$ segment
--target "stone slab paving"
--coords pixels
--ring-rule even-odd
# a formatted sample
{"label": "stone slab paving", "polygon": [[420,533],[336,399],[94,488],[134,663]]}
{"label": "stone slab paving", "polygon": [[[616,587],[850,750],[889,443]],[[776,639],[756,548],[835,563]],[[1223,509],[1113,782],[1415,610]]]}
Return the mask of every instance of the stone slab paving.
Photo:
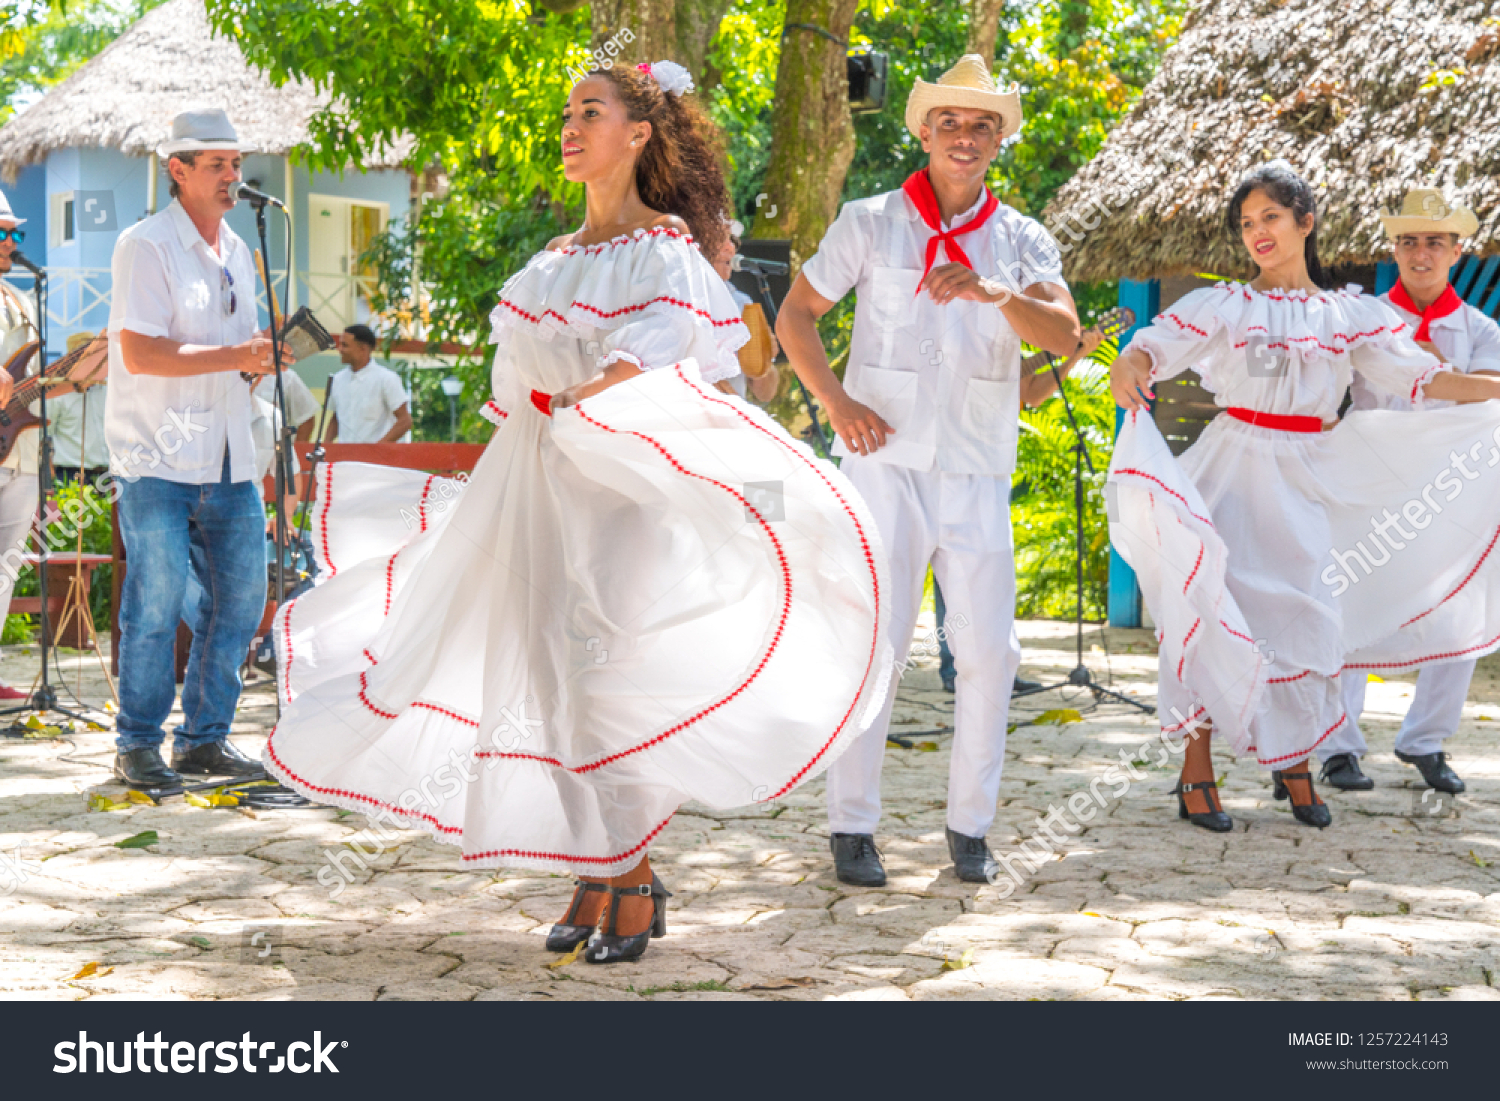
{"label": "stone slab paving", "polygon": [[[1329,795],[1335,825],[1322,833],[1297,824],[1252,763],[1218,761],[1234,833],[1214,835],[1178,822],[1171,793],[1176,762],[1150,767],[1123,792],[1098,780],[1113,763],[1155,737],[1155,721],[1115,703],[1095,708],[1071,689],[1018,704],[992,846],[1007,856],[1025,841],[1034,860],[1011,859],[1018,880],[975,886],[955,880],[942,833],[953,704],[928,660],[903,678],[896,717],[915,747],[886,749],[886,819],[879,837],[891,879],[880,891],[838,884],[829,861],[821,779],[777,803],[721,813],[686,806],[651,851],[672,892],[668,934],[634,965],[555,967],[541,940],[569,897],[569,879],[537,873],[463,870],[453,848],[404,832],[376,855],[356,856],[363,817],[334,809],[270,811],[190,808],[181,799],[109,813],[87,809],[90,793],[122,794],[108,778],[112,734],[81,729],[63,740],[0,738],[0,991],[13,999],[1100,999],[1495,999],[1500,991],[1500,657],[1482,660],[1452,752],[1470,790],[1434,816],[1413,771],[1391,755],[1392,737],[1411,698],[1413,678],[1371,684],[1367,718],[1374,792]],[[1109,631],[1107,656],[1095,628],[1086,635],[1089,666],[1141,700],[1154,699],[1154,643],[1148,631]],[[1025,675],[1057,680],[1076,664],[1069,624],[1022,623]],[[266,680],[247,690],[234,735],[257,753],[275,706]],[[109,698],[93,658],[63,657],[70,685],[82,665],[84,700],[97,704]],[[35,655],[10,646],[0,653],[0,678],[24,685],[34,673]],[[1039,846],[1037,819],[1076,797],[1077,818],[1051,819],[1059,840]],[[150,849],[117,849],[114,843],[149,829],[160,836]],[[1034,723],[1047,709],[1079,708],[1083,721]],[[330,869],[340,857],[352,882]],[[95,977],[73,977],[96,962]]]}

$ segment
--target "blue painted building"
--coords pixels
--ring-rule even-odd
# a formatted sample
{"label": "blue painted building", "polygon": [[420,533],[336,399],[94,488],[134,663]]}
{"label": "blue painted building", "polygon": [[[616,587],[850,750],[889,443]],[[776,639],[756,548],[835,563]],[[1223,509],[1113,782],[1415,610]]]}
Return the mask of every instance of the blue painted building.
{"label": "blue painted building", "polygon": [[[168,176],[154,149],[169,136],[172,118],[183,109],[224,106],[244,143],[243,177],[254,186],[286,202],[290,215],[290,257],[288,220],[274,210],[268,212],[268,252],[273,280],[293,310],[306,303],[332,332],[368,317],[373,274],[359,259],[374,234],[411,213],[414,178],[401,163],[402,150],[342,173],[312,172],[296,156],[309,140],[308,121],[327,102],[309,87],[293,84],[277,88],[248,65],[235,43],[212,33],[201,0],[171,0],[148,14],[59,86],[0,128],[0,177],[17,215],[27,218],[25,252],[48,270],[49,352],[61,352],[70,333],[106,327],[111,294],[110,261],[119,232],[170,202]],[[231,228],[254,247],[257,239],[254,212],[243,202],[227,217]],[[317,387],[336,360],[330,353],[298,368]]]}

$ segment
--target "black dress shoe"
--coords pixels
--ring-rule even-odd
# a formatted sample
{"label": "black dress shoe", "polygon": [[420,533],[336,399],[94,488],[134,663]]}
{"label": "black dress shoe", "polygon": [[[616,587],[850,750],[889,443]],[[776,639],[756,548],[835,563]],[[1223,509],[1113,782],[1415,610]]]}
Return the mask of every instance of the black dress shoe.
{"label": "black dress shoe", "polygon": [[[1331,813],[1328,807],[1320,800],[1312,786],[1313,782],[1310,770],[1294,772],[1282,770],[1272,770],[1274,784],[1273,797],[1278,800],[1290,800],[1292,813],[1299,822],[1322,829],[1331,824]],[[1291,795],[1291,790],[1285,781],[1289,780],[1307,780],[1313,802],[1305,804],[1298,803]]]}
{"label": "black dress shoe", "polygon": [[955,871],[959,879],[966,882],[993,883],[1000,870],[1000,866],[989,849],[985,837],[972,837],[960,834],[947,827],[946,834],[950,855],[954,862]]}
{"label": "black dress shoe", "polygon": [[[583,952],[584,961],[593,964],[627,962],[640,958],[648,946],[650,939],[664,936],[666,931],[665,914],[666,899],[671,896],[654,872],[652,882],[632,887],[606,886],[609,897],[600,928],[592,933]],[[652,897],[653,913],[651,924],[641,933],[630,935],[619,934],[617,929],[619,900],[623,895],[643,895]]]}
{"label": "black dress shoe", "polygon": [[[1233,828],[1232,818],[1223,810],[1218,800],[1216,781],[1206,781],[1194,783],[1184,783],[1180,779],[1173,792],[1178,796],[1179,810],[1179,818],[1189,820],[1193,825],[1215,832],[1230,832]],[[1195,790],[1205,791],[1204,798],[1209,810],[1201,813],[1188,811],[1184,795]]]}
{"label": "black dress shoe", "polygon": [[1319,776],[1319,781],[1326,781],[1338,789],[1348,791],[1363,791],[1372,790],[1375,785],[1374,780],[1362,772],[1357,755],[1349,753],[1331,755],[1324,763]]}
{"label": "black dress shoe", "polygon": [[563,953],[572,951],[578,944],[589,940],[596,930],[597,925],[585,925],[574,922],[589,892],[608,893],[610,888],[605,884],[577,880],[575,884],[575,891],[566,914],[561,921],[553,925],[546,940],[546,947],[549,951]]}
{"label": "black dress shoe", "polygon": [[143,747],[117,753],[114,764],[114,775],[133,788],[171,788],[180,787],[182,783],[180,775],[165,764],[158,747]]}
{"label": "black dress shoe", "polygon": [[837,877],[840,881],[850,885],[876,887],[886,885],[886,876],[880,854],[871,835],[835,833],[830,837],[830,845],[834,857]]}
{"label": "black dress shoe", "polygon": [[1025,679],[1018,676],[1014,679],[1012,695],[1023,692],[1035,692],[1043,687],[1040,682]]}
{"label": "black dress shoe", "polygon": [[1428,786],[1442,792],[1453,794],[1463,793],[1466,789],[1466,785],[1446,763],[1446,752],[1418,755],[1410,755],[1397,750],[1394,754],[1401,760],[1418,768]]}
{"label": "black dress shoe", "polygon": [[251,778],[265,775],[262,763],[246,755],[226,740],[218,740],[197,745],[185,752],[173,751],[172,766],[179,773],[197,775],[220,775],[245,778]]}

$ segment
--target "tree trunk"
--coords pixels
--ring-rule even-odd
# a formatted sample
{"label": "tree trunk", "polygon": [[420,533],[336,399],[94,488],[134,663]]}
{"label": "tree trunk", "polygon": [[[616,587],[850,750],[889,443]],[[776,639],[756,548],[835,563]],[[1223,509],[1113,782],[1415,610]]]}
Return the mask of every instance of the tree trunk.
{"label": "tree trunk", "polygon": [[968,0],[969,20],[968,36],[965,52],[981,55],[987,66],[993,66],[999,30],[999,22],[1005,0]]}
{"label": "tree trunk", "polygon": [[627,29],[634,39],[627,43],[622,41],[616,61],[629,64],[671,59],[687,68],[697,84],[702,85],[708,48],[730,4],[730,0],[594,0],[591,6],[592,28],[592,49],[599,50],[616,34]]}
{"label": "tree trunk", "polygon": [[[790,238],[793,272],[813,253],[837,210],[844,180],[854,152],[854,132],[849,106],[845,47],[807,29],[790,28],[782,38],[772,117],[772,151],[750,236],[758,238]],[[787,0],[786,22],[813,24],[846,41],[859,0]]]}

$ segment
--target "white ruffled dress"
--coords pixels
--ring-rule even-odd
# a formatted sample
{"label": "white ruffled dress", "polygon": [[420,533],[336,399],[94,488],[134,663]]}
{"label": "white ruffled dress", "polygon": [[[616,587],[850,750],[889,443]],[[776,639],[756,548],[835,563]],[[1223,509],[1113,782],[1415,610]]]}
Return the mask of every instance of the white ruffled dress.
{"label": "white ruffled dress", "polygon": [[1500,402],[1423,410],[1423,387],[1443,364],[1413,343],[1411,329],[1380,300],[1346,291],[1265,293],[1228,281],[1187,294],[1131,340],[1153,360],[1153,381],[1196,369],[1219,406],[1333,422],[1355,371],[1371,387],[1411,399],[1417,412],[1354,411],[1330,430],[1307,433],[1249,423],[1220,413],[1187,451],[1175,459],[1150,416],[1128,413],[1113,452],[1108,489],[1112,541],[1136,573],[1160,637],[1159,703],[1163,729],[1178,730],[1208,717],[1239,754],[1254,754],[1265,769],[1297,764],[1345,721],[1338,678],[1478,656],[1500,644]]}
{"label": "white ruffled dress", "polygon": [[[264,754],[272,773],[306,796],[419,828],[460,846],[467,866],[505,865],[606,876],[629,870],[685,800],[725,808],[775,799],[823,770],[875,716],[890,682],[885,559],[874,522],[847,480],[757,409],[708,385],[738,371],[735,350],[749,338],[733,300],[688,236],[658,228],[602,244],[540,253],[506,284],[492,318],[497,349],[488,414],[500,426],[467,483],[367,464],[337,463],[322,468],[313,531],[323,574],[317,586],[282,609],[275,624],[283,713]],[[545,396],[588,380],[619,357],[646,368],[643,374],[548,416]]]}

